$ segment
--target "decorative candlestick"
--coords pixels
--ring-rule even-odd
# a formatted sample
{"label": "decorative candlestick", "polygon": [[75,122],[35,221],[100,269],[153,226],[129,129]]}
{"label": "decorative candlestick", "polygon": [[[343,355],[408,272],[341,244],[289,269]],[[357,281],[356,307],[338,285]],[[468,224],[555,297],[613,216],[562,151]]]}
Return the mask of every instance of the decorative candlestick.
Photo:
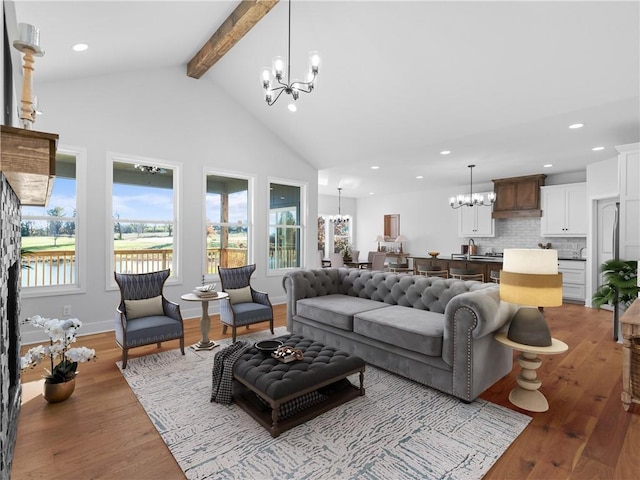
{"label": "decorative candlestick", "polygon": [[24,54],[23,77],[23,87],[21,99],[20,116],[21,125],[25,129],[30,129],[35,119],[36,114],[32,98],[32,80],[34,68],[34,56],[44,56],[44,51],[40,48],[39,41],[39,29],[31,24],[19,23],[19,31],[20,39],[13,42],[15,48]]}

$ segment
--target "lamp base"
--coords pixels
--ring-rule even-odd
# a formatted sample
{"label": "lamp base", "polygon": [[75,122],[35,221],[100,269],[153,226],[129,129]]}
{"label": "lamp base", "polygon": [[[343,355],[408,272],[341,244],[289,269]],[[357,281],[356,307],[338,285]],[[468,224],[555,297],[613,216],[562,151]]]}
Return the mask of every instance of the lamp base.
{"label": "lamp base", "polygon": [[509,327],[507,338],[512,341],[525,345],[543,347],[547,347],[552,345],[550,330],[543,315],[537,308],[531,307],[521,307],[514,316]]}

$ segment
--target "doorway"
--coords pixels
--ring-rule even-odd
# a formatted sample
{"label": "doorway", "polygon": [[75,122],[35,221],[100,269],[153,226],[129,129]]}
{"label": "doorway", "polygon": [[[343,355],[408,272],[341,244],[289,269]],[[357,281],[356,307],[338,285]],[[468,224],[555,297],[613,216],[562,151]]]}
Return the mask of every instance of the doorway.
{"label": "doorway", "polygon": [[[596,282],[594,286],[594,290],[603,283],[603,275],[600,270],[600,266],[606,261],[614,258],[616,245],[615,246],[616,239],[614,239],[614,229],[617,212],[616,203],[620,201],[618,197],[613,197],[609,198],[601,199],[596,202],[596,220],[597,224],[596,233],[596,242],[595,249],[596,255],[594,269],[597,272],[596,277]],[[612,306],[604,305],[602,308],[612,311]]]}

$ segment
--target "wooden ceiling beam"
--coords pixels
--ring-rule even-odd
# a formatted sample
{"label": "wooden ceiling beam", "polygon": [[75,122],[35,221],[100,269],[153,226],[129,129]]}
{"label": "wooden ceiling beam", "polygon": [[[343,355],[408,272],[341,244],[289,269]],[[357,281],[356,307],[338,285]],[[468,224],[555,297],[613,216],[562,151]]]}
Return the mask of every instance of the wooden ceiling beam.
{"label": "wooden ceiling beam", "polygon": [[187,76],[199,79],[219,60],[254,26],[277,4],[280,0],[243,0],[193,58],[189,62],[187,68]]}

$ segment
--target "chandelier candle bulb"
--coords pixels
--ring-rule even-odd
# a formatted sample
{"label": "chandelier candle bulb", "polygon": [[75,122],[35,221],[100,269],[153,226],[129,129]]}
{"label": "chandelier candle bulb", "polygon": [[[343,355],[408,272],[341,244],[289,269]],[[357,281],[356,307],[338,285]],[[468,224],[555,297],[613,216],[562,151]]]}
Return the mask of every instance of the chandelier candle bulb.
{"label": "chandelier candle bulb", "polygon": [[273,75],[277,80],[281,80],[283,75],[284,67],[285,67],[283,58],[279,56],[273,58]]}

